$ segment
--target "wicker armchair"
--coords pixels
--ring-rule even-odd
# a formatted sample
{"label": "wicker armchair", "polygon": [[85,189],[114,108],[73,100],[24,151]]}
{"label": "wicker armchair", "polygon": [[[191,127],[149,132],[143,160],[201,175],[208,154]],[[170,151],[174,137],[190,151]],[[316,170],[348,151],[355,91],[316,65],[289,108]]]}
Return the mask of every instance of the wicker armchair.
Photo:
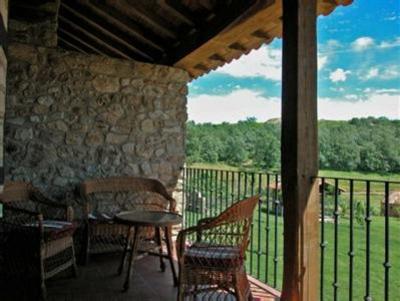
{"label": "wicker armchair", "polygon": [[[111,177],[101,179],[87,180],[81,184],[81,195],[85,202],[85,210],[86,232],[85,236],[86,250],[86,254],[85,258],[87,263],[91,254],[107,253],[112,252],[123,252],[127,242],[126,237],[133,237],[132,231],[128,226],[119,224],[113,222],[114,215],[122,211],[140,210],[159,211],[166,211],[175,212],[176,201],[170,196],[162,183],[157,180],[153,179],[134,177]],[[163,272],[166,268],[163,259],[162,240],[161,229],[147,228],[144,234],[146,245],[139,246],[139,251],[146,251],[158,249],[158,253],[149,252],[153,255],[158,255],[160,258],[160,267]]]}
{"label": "wicker armchair", "polygon": [[[24,299],[18,294],[27,294],[32,299],[32,292],[26,288],[32,288],[38,297],[33,299],[46,299],[46,289],[45,280],[69,268],[70,267],[75,277],[77,272],[73,239],[73,235],[75,228],[72,222],[73,216],[72,208],[54,201],[46,197],[29,183],[21,182],[6,182],[3,192],[0,196],[0,201],[3,206],[3,216],[0,221],[0,294],[8,295],[5,299],[10,298]],[[18,297],[9,297],[17,293]]]}
{"label": "wicker armchair", "polygon": [[178,301],[182,301],[187,296],[194,297],[198,295],[204,298],[209,294],[210,298],[221,291],[236,296],[236,299],[240,301],[252,299],[250,288],[245,269],[245,254],[249,241],[249,233],[254,209],[259,200],[259,196],[255,196],[236,203],[214,218],[208,218],[199,221],[197,226],[191,227],[180,232],[177,239],[177,247],[179,266],[179,282]]}

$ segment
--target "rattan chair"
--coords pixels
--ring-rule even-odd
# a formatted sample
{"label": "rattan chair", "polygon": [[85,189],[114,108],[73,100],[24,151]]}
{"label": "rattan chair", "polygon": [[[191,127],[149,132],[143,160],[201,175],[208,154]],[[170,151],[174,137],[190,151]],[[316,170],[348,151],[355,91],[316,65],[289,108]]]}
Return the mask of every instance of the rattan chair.
{"label": "rattan chair", "polygon": [[[86,253],[85,260],[88,262],[90,255],[94,254],[114,252],[122,252],[126,244],[126,237],[133,237],[132,231],[128,226],[114,223],[113,219],[114,215],[122,211],[140,210],[157,211],[166,211],[175,212],[176,201],[171,197],[162,183],[155,179],[132,177],[111,177],[84,181],[81,185],[81,195],[85,202],[85,213],[86,229],[85,233]],[[147,228],[144,234],[143,245],[139,246],[139,251],[145,251],[153,255],[158,255],[160,258],[160,267],[163,272],[166,268],[163,260],[162,239],[161,229]],[[158,248],[158,252],[151,252]]]}
{"label": "rattan chair", "polygon": [[[0,201],[3,206],[3,216],[0,220],[0,284],[0,293],[13,295],[17,293],[19,299],[25,299],[18,294],[28,294],[30,299],[46,299],[46,289],[45,280],[69,268],[76,277],[77,271],[73,238],[75,227],[72,221],[73,217],[73,212],[72,208],[46,197],[29,183],[21,182],[6,182],[3,192],[0,196]],[[33,292],[26,288],[34,288]]]}
{"label": "rattan chair", "polygon": [[211,300],[220,300],[215,295],[222,293],[225,294],[232,294],[240,301],[252,299],[250,288],[245,269],[245,254],[249,241],[249,233],[254,209],[260,199],[257,195],[253,197],[237,202],[223,212],[215,218],[209,218],[200,220],[197,226],[191,227],[180,232],[177,238],[177,247],[179,266],[179,280],[178,301],[182,301],[186,297],[194,298],[200,296],[207,299],[207,295]]}

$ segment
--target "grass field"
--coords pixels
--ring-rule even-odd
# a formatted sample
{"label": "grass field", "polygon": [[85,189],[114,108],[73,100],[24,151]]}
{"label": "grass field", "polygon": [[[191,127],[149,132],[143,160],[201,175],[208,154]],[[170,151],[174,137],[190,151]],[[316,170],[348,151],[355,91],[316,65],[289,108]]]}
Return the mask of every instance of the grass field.
{"label": "grass field", "polygon": [[[400,182],[400,174],[390,173],[384,173],[362,172],[347,171],[325,170],[319,170],[319,176],[324,177],[335,177],[340,178],[359,179],[363,179],[385,181],[396,181]],[[228,165],[223,163],[193,163],[187,167],[210,169],[214,169],[234,171],[245,170],[255,170],[253,169],[245,168],[241,168],[233,166]]]}
{"label": "grass field", "polygon": [[[253,227],[252,248],[253,252],[248,254],[247,265],[248,272],[265,282],[280,289],[282,284],[283,226],[282,217],[268,213],[264,205],[256,212]],[[372,209],[376,209],[372,218],[370,237],[370,280],[372,300],[383,300],[384,284],[384,218],[379,215],[379,206],[384,194],[384,183],[371,182],[370,191]],[[348,214],[343,214],[339,219],[338,236],[338,300],[349,300],[349,283],[350,268],[349,260],[350,228]],[[366,227],[361,223],[354,221],[354,259],[352,300],[363,300],[365,294],[366,264]],[[400,218],[389,218],[390,228],[390,259],[391,267],[389,276],[390,282],[390,300],[395,301],[400,300]],[[334,224],[326,221],[324,234],[327,245],[324,252],[323,271],[324,279],[323,284],[324,300],[333,301],[334,263]],[[320,172],[320,176],[326,177],[383,181],[400,181],[400,175],[396,174],[363,173],[353,172],[343,172],[324,170]],[[354,181],[354,200],[365,203],[366,195],[366,181]],[[190,167],[213,169],[220,169],[238,172],[239,168],[223,165],[197,164]],[[338,185],[346,191],[339,198],[344,203],[348,202],[349,196],[349,180],[340,180]],[[199,213],[187,212],[188,222],[192,224],[199,217]],[[219,202],[218,195],[204,193],[205,198]],[[215,215],[222,209],[220,204],[215,210],[205,213],[211,216]],[[391,184],[390,190],[400,190],[400,184]],[[277,259],[276,266],[274,261],[276,241]],[[237,191],[228,189],[229,196]],[[275,238],[275,225],[277,225],[277,235]],[[213,186],[215,194],[216,188],[209,183],[209,188]],[[267,235],[267,222],[270,229]],[[219,185],[220,189],[225,189],[223,185]],[[332,204],[326,204],[326,208]],[[202,190],[205,186],[201,186]],[[219,197],[223,197],[222,193]]]}
{"label": "grass field", "polygon": [[[370,181],[370,190],[371,204],[375,212],[380,210],[380,203],[384,197],[385,184],[381,181],[388,181],[392,182],[390,185],[390,191],[395,191],[400,190],[400,174],[388,173],[355,172],[349,171],[321,170],[319,172],[319,176],[329,178],[326,180],[333,184],[334,182],[333,178],[339,178],[338,183],[340,188],[344,189],[344,193],[342,193],[342,198],[347,199],[349,198],[350,186],[350,179],[354,179],[354,196],[356,200],[365,200],[366,192],[366,180]],[[207,163],[196,163],[189,166],[189,167],[194,168],[209,169],[214,170],[241,171],[252,172],[256,170],[248,169],[244,169],[220,163],[213,164]]]}
{"label": "grass field", "polygon": [[[254,251],[247,254],[247,269],[248,273],[273,287],[281,289],[282,283],[283,261],[283,219],[279,216],[275,218],[273,214],[268,214],[261,208],[261,219],[257,218],[259,212],[255,211],[250,249]],[[384,251],[384,217],[377,216],[372,218],[370,239],[370,283],[372,300],[384,300],[384,271],[383,264],[385,256]],[[349,292],[350,260],[348,255],[350,243],[350,227],[349,220],[342,217],[339,221],[338,242],[338,300],[349,300]],[[353,300],[363,300],[365,294],[366,254],[366,231],[365,226],[354,223],[354,244],[353,287]],[[400,219],[390,218],[390,257],[391,267],[389,277],[390,300],[396,301],[400,299],[400,235]],[[334,223],[325,223],[324,233],[327,244],[324,252],[323,271],[324,278],[323,285],[323,300],[333,301],[334,265]],[[200,217],[198,213],[187,212],[187,217],[192,223]],[[267,218],[270,228],[269,233],[265,230],[267,226]],[[275,236],[275,222],[277,226],[277,236]],[[275,255],[277,259],[276,266],[274,261]],[[315,284],[319,286],[320,282]]]}

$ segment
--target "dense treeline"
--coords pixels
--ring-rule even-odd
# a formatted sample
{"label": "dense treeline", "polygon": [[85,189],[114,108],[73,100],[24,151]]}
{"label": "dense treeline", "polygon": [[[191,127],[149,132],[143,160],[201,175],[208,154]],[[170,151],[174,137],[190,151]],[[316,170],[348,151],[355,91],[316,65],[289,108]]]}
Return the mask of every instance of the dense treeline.
{"label": "dense treeline", "polygon": [[[355,171],[396,172],[400,172],[400,120],[389,120],[385,118],[355,118],[349,121],[319,121],[320,163],[320,168]],[[280,145],[281,125],[279,120],[271,120],[264,123],[258,123],[253,117],[235,124],[224,123],[216,125],[212,124],[197,124],[188,121],[187,128],[187,143],[186,150],[188,162],[205,162],[212,163],[223,162],[231,165],[253,167],[269,170],[280,170]]]}

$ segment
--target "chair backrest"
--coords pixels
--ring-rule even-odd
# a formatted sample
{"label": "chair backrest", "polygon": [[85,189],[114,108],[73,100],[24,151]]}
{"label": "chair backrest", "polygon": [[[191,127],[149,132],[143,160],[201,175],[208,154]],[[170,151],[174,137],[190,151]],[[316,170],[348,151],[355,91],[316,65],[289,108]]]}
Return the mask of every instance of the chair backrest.
{"label": "chair backrest", "polygon": [[8,221],[13,220],[13,222],[18,223],[23,221],[25,222],[30,218],[31,214],[38,214],[40,210],[40,206],[35,200],[34,194],[36,190],[31,183],[27,182],[18,181],[14,182],[10,181],[6,181],[4,185],[3,191],[0,195],[0,203],[4,204],[3,218]]}
{"label": "chair backrest", "polygon": [[203,225],[201,233],[213,241],[213,243],[230,245],[239,247],[243,255],[247,248],[249,241],[249,233],[254,210],[259,201],[259,196],[252,196],[252,197],[239,201],[235,203],[209,222]]}
{"label": "chair backrest", "polygon": [[89,180],[84,181],[81,185],[81,196],[87,201],[93,200],[95,195],[100,193],[155,193],[162,196],[165,201],[165,207],[169,206],[169,210],[175,210],[175,201],[170,195],[167,191],[163,184],[159,181],[155,179],[136,177],[115,177],[101,178]]}
{"label": "chair backrest", "polygon": [[224,223],[235,222],[243,220],[252,220],[254,209],[259,201],[259,196],[256,195],[246,199],[237,202],[232,205],[225,210],[216,217],[213,222],[218,223]]}
{"label": "chair backrest", "polygon": [[34,191],[34,189],[31,183],[19,181],[11,182],[13,181],[6,181],[4,185],[4,188],[2,193],[0,193],[0,202],[4,203],[4,204],[8,203],[9,204],[13,202],[29,201]]}

